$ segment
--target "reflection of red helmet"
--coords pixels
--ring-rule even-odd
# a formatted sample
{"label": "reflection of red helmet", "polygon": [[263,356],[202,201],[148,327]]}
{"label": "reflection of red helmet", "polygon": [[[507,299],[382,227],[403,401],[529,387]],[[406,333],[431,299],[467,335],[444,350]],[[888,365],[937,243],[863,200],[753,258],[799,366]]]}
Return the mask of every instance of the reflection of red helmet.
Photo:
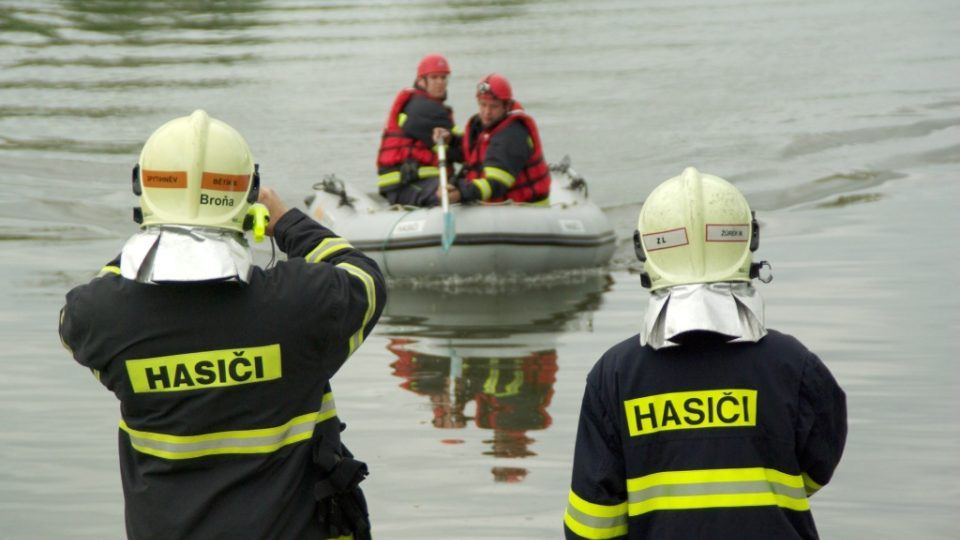
{"label": "reflection of red helmet", "polygon": [[501,75],[493,73],[487,76],[478,83],[477,88],[477,97],[480,99],[494,99],[504,101],[511,101],[513,98],[512,93],[512,89],[508,80]]}
{"label": "reflection of red helmet", "polygon": [[450,74],[450,69],[447,60],[440,54],[433,53],[427,55],[422,58],[417,68],[417,78],[423,77],[432,73],[437,73]]}
{"label": "reflection of red helmet", "polygon": [[528,473],[527,469],[516,467],[494,467],[490,470],[493,473],[495,482],[517,483],[522,481]]}

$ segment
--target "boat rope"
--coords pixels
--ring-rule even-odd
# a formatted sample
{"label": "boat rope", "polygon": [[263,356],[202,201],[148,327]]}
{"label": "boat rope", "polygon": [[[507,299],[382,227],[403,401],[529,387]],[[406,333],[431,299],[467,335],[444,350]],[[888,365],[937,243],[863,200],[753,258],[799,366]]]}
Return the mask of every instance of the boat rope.
{"label": "boat rope", "polygon": [[549,165],[550,171],[566,175],[570,182],[565,187],[570,190],[575,191],[582,191],[585,197],[589,199],[588,188],[585,178],[574,170],[570,164],[570,156],[565,154],[559,163]]}
{"label": "boat rope", "polygon": [[347,195],[344,181],[338,178],[332,173],[325,176],[313,186],[313,190],[321,190],[325,192],[339,197],[338,207],[346,206],[355,210],[354,203],[356,199]]}

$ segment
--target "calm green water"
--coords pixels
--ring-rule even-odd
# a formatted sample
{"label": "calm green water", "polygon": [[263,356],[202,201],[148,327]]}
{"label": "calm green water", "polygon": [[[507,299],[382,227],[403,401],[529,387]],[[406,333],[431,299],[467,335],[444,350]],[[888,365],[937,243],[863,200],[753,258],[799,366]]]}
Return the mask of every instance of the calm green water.
{"label": "calm green water", "polygon": [[425,52],[442,51],[452,63],[451,102],[461,123],[473,112],[472,85],[489,71],[502,72],[539,125],[550,162],[568,153],[621,234],[621,245],[610,268],[565,279],[451,292],[428,286],[395,290],[379,328],[335,379],[339,410],[349,426],[346,440],[374,471],[365,485],[379,538],[544,539],[559,538],[583,379],[603,350],[637,331],[647,302],[627,242],[640,203],[652,187],[691,164],[736,182],[759,212],[763,229],[760,256],[774,264],[775,281],[763,287],[769,325],[797,336],[823,357],[848,392],[851,431],[846,453],[832,484],[812,500],[823,538],[960,539],[956,516],[960,510],[960,375],[954,338],[960,329],[957,203],[960,197],[960,5],[953,0],[847,0],[804,2],[504,1],[307,2],[301,1],[0,1],[0,336],[4,344],[0,400],[0,539],[123,538],[122,501],[116,455],[117,402],[59,346],[55,320],[65,291],[90,277],[131,235],[129,173],[142,143],[160,123],[202,107],[245,133],[268,183],[293,204],[304,198],[315,180],[328,173],[373,186],[373,162],[383,121],[396,89],[411,82],[415,63]]}

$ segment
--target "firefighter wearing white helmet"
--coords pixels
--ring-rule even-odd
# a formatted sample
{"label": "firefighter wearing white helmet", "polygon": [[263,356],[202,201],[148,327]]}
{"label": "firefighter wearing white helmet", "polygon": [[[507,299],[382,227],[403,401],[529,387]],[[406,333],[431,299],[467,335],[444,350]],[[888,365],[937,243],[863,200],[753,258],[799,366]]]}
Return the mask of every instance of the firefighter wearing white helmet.
{"label": "firefighter wearing white helmet", "polygon": [[[229,125],[198,111],[162,125],[146,141],[132,180],[141,205],[134,215],[141,227],[97,278],[70,291],[60,317],[60,337],[76,361],[90,370],[120,400],[119,457],[125,504],[126,536],[131,539],[172,538],[370,538],[370,526],[360,482],[367,470],[341,443],[341,425],[329,380],[369,335],[385,304],[385,281],[376,263],[331,231],[296,209],[288,209],[272,189],[259,186],[259,173],[244,138]],[[288,257],[263,269],[253,264],[244,231],[261,228]]]}
{"label": "firefighter wearing white helmet", "polygon": [[847,432],[845,394],[823,362],[793,337],[765,327],[762,299],[750,283],[756,277],[768,283],[767,263],[753,263],[752,252],[758,248],[759,228],[744,196],[728,181],[689,168],[654,189],[642,206],[634,239],[636,254],[644,264],[641,282],[652,290],[641,332],[608,350],[589,373],[580,416],[571,485],[564,524],[567,539],[695,538],[710,530],[710,537],[752,539],[783,538],[817,539],[809,498],[829,481],[841,457]]}

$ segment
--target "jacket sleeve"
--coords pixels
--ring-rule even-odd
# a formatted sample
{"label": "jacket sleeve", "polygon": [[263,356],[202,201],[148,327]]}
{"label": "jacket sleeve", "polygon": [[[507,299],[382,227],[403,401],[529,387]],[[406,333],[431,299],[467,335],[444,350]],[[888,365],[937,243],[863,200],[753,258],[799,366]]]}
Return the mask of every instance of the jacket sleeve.
{"label": "jacket sleeve", "polygon": [[403,112],[408,116],[402,126],[403,131],[409,136],[419,140],[431,147],[435,144],[432,138],[434,128],[439,127],[452,130],[454,126],[448,110],[438,102],[419,96],[414,96],[408,103]]}
{"label": "jacket sleeve", "polygon": [[504,197],[516,182],[516,177],[523,169],[533,152],[529,138],[529,132],[521,123],[515,122],[498,133],[492,138],[483,159],[482,176],[464,185],[458,186],[465,201],[497,199]]}
{"label": "jacket sleeve", "polygon": [[809,353],[810,357],[806,365],[801,382],[797,442],[798,459],[808,496],[812,495],[829,482],[835,469],[841,458],[845,443],[847,431],[847,418],[845,394],[822,361],[814,353]]}
{"label": "jacket sleeve", "polygon": [[296,209],[291,209],[275,225],[274,235],[279,248],[291,258],[302,258],[309,265],[329,265],[334,279],[343,285],[337,288],[342,297],[336,323],[340,334],[348,336],[343,345],[334,347],[341,350],[334,355],[345,361],[362,343],[370,333],[381,315],[386,299],[386,287],[384,278],[376,263],[344,239]]}
{"label": "jacket sleeve", "polygon": [[[84,311],[88,304],[86,300],[89,295],[85,287],[81,286],[70,291],[66,296],[66,301],[59,314],[58,332],[62,345],[74,358],[78,363],[90,369],[96,378],[100,380],[100,370],[103,366],[95,364],[96,360],[78,355],[75,350],[88,349],[86,340],[90,338],[89,330],[90,318],[94,315]],[[104,265],[93,279],[98,279],[107,276],[120,274],[120,254]]]}
{"label": "jacket sleeve", "polygon": [[615,431],[616,421],[605,406],[601,398],[601,391],[592,380],[595,373],[591,373],[587,383],[581,409],[575,448],[572,479],[564,520],[564,531],[567,539],[607,539],[626,537],[628,511],[624,462]]}

